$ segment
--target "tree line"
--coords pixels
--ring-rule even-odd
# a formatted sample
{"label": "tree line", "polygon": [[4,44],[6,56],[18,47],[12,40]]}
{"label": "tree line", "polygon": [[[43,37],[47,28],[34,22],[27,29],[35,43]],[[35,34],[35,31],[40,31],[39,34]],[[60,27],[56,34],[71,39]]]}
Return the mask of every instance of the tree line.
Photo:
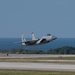
{"label": "tree line", "polygon": [[65,46],[63,47],[54,49],[50,49],[45,52],[46,51],[40,50],[29,50],[21,49],[17,49],[5,50],[0,50],[0,53],[5,53],[18,54],[75,54],[75,48],[73,47]]}

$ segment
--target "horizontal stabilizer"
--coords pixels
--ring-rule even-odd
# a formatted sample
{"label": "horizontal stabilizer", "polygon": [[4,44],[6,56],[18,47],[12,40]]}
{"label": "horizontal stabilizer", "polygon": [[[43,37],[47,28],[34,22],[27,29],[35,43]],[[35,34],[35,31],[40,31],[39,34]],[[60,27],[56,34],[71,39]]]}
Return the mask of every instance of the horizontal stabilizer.
{"label": "horizontal stabilizer", "polygon": [[16,44],[21,44],[26,42],[13,42]]}

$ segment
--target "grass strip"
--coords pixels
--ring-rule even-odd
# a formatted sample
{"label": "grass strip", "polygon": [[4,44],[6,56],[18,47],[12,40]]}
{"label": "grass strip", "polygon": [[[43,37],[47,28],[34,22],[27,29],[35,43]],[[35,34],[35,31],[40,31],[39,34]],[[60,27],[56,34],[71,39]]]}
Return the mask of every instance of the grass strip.
{"label": "grass strip", "polygon": [[29,70],[0,70],[0,75],[75,75],[75,72],[69,72],[57,71],[41,71]]}

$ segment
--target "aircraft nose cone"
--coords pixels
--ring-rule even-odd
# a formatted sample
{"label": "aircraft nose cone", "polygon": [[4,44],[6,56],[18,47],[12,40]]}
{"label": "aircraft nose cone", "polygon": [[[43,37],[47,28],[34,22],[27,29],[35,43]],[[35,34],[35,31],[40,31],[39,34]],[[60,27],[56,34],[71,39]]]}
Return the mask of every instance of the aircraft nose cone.
{"label": "aircraft nose cone", "polygon": [[57,39],[56,35],[55,37],[54,35],[52,39],[54,40]]}

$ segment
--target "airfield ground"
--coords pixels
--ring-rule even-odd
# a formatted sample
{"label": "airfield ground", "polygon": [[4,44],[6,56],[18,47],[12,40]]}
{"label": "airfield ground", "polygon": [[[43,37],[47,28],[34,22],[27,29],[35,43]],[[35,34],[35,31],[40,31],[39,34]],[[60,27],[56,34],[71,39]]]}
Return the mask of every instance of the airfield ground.
{"label": "airfield ground", "polygon": [[42,62],[47,63],[68,63],[75,64],[75,55],[56,55],[42,54],[9,54],[7,57],[7,54],[0,54],[0,62],[37,62],[44,63]]}
{"label": "airfield ground", "polygon": [[41,71],[37,70],[39,71],[29,70],[0,70],[0,75],[75,75],[75,72],[68,72],[56,71]]}
{"label": "airfield ground", "polygon": [[[9,54],[7,57],[7,54],[0,54],[0,75],[14,75],[12,74],[17,75],[17,74],[20,75],[75,75],[75,55],[51,55],[41,54],[43,55],[37,54]],[[24,63],[24,67],[23,65]]]}

